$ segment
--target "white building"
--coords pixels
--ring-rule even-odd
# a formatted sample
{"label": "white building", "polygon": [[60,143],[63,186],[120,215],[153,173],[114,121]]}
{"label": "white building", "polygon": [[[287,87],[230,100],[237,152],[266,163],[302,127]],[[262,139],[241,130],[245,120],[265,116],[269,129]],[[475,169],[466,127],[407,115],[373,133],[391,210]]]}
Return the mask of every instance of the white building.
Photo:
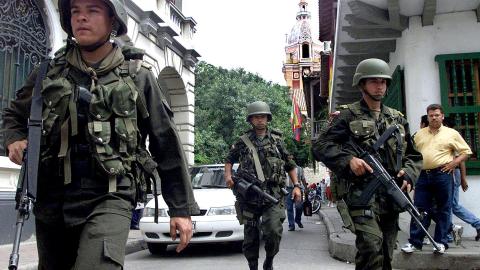
{"label": "white building", "polygon": [[[444,106],[445,114],[455,120],[456,128],[463,136],[474,152],[467,163],[468,177],[470,188],[467,193],[461,192],[460,202],[480,217],[480,211],[474,199],[480,192],[480,65],[480,0],[363,0],[359,1],[349,0],[320,0],[320,2],[336,2],[336,15],[332,17],[336,25],[335,33],[333,90],[330,99],[330,108],[334,109],[337,105],[353,102],[360,98],[360,92],[352,87],[352,80],[356,65],[363,59],[374,57],[387,61],[394,72],[392,84],[386,98],[386,103],[406,113],[412,133],[419,129],[420,117],[426,113],[426,107],[434,102]],[[473,229],[467,225],[467,235],[473,235]]]}
{"label": "white building", "polygon": [[[195,84],[194,69],[200,55],[195,50],[192,43],[196,24],[195,19],[182,15],[182,0],[125,0],[126,8],[129,14],[128,23],[128,35],[136,47],[144,49],[146,53],[144,60],[153,67],[152,71],[157,75],[160,86],[165,93],[172,109],[189,165],[193,165],[194,159],[194,88]],[[57,7],[57,0],[25,0],[21,1],[3,1],[0,11],[0,68],[3,72],[0,75],[1,111],[15,98],[15,91],[21,87],[25,78],[39,59],[50,56],[61,47],[66,36],[61,27]],[[0,224],[0,245],[13,240],[13,227],[15,216],[13,212],[13,202],[18,174],[18,166],[11,163],[5,155],[3,147],[3,139],[0,134],[1,147],[0,166],[0,215],[9,218],[2,218]]]}

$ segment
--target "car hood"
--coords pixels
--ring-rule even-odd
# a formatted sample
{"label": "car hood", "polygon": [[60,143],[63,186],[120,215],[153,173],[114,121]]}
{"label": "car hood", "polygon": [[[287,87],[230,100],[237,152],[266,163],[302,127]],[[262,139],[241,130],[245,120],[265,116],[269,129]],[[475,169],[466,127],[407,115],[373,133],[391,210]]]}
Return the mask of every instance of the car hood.
{"label": "car hood", "polygon": [[[194,189],[194,194],[195,200],[200,208],[201,209],[208,209],[212,207],[232,206],[235,202],[235,197],[233,194],[232,190],[226,188],[222,189],[212,188],[204,189]],[[162,196],[159,194],[159,208],[168,208]],[[154,201],[153,199],[148,202],[147,207],[154,208]]]}

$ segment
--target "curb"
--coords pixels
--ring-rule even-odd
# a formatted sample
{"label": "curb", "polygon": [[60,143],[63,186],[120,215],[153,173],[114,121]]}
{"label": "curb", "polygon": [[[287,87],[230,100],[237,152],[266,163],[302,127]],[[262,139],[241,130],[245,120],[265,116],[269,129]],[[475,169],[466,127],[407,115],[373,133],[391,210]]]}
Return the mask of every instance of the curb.
{"label": "curb", "polygon": [[[430,248],[410,254],[404,254],[398,249],[394,251],[393,255],[392,266],[396,269],[449,269],[456,269],[460,270],[471,269],[480,269],[480,243],[474,242],[473,239],[466,238],[470,243],[466,246],[461,246],[462,250],[452,251],[442,255],[438,255],[433,253]],[[328,211],[320,209],[319,214],[327,229],[329,252],[332,257],[344,261],[354,263],[356,254],[355,239],[355,235],[349,231],[343,228],[343,223],[340,217]],[[408,236],[404,235],[404,238]]]}
{"label": "curb", "polygon": [[[319,213],[321,220],[325,223],[327,231],[328,236],[328,240],[329,252],[332,257],[338,259],[342,261],[354,263],[355,262],[356,248],[354,244],[355,235],[349,231],[337,232],[334,225],[328,216],[320,209]],[[347,239],[354,239],[352,241]]]}

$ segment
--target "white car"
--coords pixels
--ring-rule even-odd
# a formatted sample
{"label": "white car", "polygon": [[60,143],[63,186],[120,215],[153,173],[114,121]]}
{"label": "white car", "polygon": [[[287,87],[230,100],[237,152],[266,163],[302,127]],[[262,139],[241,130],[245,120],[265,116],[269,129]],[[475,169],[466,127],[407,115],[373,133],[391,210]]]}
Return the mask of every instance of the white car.
{"label": "white car", "polygon": [[[199,216],[192,216],[193,229],[194,233],[190,243],[234,242],[241,243],[244,237],[243,230],[243,225],[240,225],[236,217],[236,211],[234,206],[235,198],[231,190],[227,188],[224,179],[224,167],[221,163],[217,165],[209,165],[194,167],[191,169],[192,183],[195,199],[201,210]],[[168,208],[161,195],[158,196],[159,212],[158,224],[154,223],[154,210],[155,204],[153,199],[148,202],[144,210],[144,214],[140,222],[140,230],[149,250],[153,254],[162,254],[166,249],[168,244],[175,244],[179,242],[179,236],[174,242],[170,236],[170,218],[168,215]]]}

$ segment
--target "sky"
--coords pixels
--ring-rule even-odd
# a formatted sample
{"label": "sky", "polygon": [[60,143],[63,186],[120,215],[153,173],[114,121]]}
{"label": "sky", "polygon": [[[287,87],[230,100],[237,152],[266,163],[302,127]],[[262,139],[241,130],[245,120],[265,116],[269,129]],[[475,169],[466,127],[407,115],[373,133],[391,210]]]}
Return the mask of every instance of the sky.
{"label": "sky", "polygon": [[[250,72],[256,73],[267,81],[286,86],[282,71],[282,66],[285,59],[286,34],[290,32],[296,21],[296,15],[299,9],[298,4],[301,0],[182,0],[182,13],[187,17],[192,17],[197,23],[193,42],[195,48],[202,57],[199,59],[214,65],[229,68],[237,68],[241,67]],[[308,9],[311,13],[311,19],[312,35],[318,38],[318,0],[308,0]]]}

